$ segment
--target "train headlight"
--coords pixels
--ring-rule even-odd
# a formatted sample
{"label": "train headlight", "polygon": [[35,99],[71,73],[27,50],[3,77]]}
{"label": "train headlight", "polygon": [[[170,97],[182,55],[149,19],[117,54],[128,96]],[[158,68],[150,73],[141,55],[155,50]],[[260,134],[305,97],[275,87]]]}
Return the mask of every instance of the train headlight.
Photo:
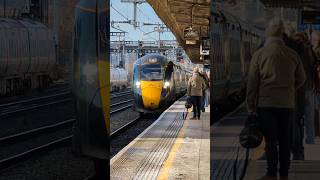
{"label": "train headlight", "polygon": [[170,86],[170,83],[169,82],[165,82],[164,85],[164,87],[165,89]]}
{"label": "train headlight", "polygon": [[138,80],[135,84],[137,88],[139,88],[141,83],[140,83]]}

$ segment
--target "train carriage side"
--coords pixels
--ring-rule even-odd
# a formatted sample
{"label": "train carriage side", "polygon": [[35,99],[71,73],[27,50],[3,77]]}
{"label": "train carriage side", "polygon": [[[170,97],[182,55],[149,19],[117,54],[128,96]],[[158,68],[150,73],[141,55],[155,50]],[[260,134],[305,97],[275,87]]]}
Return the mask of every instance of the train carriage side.
{"label": "train carriage side", "polygon": [[211,24],[210,31],[211,29],[211,45],[212,43],[211,49],[212,55],[211,55],[213,60],[212,63],[212,78],[213,84],[212,88],[211,93],[213,97],[211,98],[218,102],[218,97],[224,96],[223,95],[223,90],[226,84],[227,79],[226,70],[226,65],[225,56],[223,52],[223,47],[224,43],[223,38],[223,29],[225,28],[223,22],[223,17],[217,12],[211,12]]}
{"label": "train carriage side", "polygon": [[22,19],[0,18],[0,35],[1,39],[0,44],[1,49],[0,62],[0,96],[5,95],[15,95],[21,93],[26,90],[31,89],[46,87],[50,81],[52,70],[55,64],[55,42],[53,34],[44,24],[27,19]]}
{"label": "train carriage side", "polygon": [[212,60],[212,75],[213,83],[211,96],[212,102],[211,102],[214,108],[213,111],[217,109],[221,104],[223,106],[230,103],[238,103],[245,99],[245,94],[247,75],[252,54],[257,48],[257,47],[261,42],[262,31],[256,28],[226,12],[211,10],[211,22],[210,28],[212,48],[211,50],[212,54],[211,56]]}

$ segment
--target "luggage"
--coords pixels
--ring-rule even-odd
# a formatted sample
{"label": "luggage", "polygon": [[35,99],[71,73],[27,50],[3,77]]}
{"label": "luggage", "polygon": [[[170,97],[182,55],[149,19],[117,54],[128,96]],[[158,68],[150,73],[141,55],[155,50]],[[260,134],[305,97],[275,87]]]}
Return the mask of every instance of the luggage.
{"label": "luggage", "polygon": [[185,120],[186,118],[188,113],[188,109],[192,107],[192,105],[193,105],[191,96],[188,96],[185,103],[186,112],[184,118]]}
{"label": "luggage", "polygon": [[192,99],[189,95],[186,100],[185,107],[187,109],[191,108],[192,106]]}
{"label": "luggage", "polygon": [[239,136],[239,141],[242,147],[247,148],[254,148],[258,147],[261,143],[263,139],[263,135],[261,131],[260,130],[257,120],[257,117],[252,115],[250,116],[248,116],[244,127],[241,132]]}
{"label": "luggage", "polygon": [[[263,139],[263,135],[261,131],[260,130],[257,119],[258,118],[254,115],[249,115],[247,119],[244,127],[240,133],[239,137],[239,141],[242,147],[246,149],[245,159],[244,163],[239,179],[242,180],[244,179],[249,161],[250,149],[258,147],[261,143]],[[238,147],[238,150],[236,159],[233,165],[233,180],[237,180],[237,170],[238,172],[237,165],[238,161],[239,149],[241,147]]]}

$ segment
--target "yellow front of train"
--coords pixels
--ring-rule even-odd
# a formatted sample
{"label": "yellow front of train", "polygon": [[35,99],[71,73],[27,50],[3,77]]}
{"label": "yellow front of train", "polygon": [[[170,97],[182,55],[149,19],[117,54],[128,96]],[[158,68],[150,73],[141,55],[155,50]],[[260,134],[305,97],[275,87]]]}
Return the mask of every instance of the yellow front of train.
{"label": "yellow front of train", "polygon": [[167,103],[167,98],[170,93],[170,82],[166,76],[166,67],[167,61],[166,57],[161,55],[155,54],[149,54],[137,60],[134,65],[133,80],[134,104],[134,110],[141,112],[153,112],[160,111],[164,108]]}

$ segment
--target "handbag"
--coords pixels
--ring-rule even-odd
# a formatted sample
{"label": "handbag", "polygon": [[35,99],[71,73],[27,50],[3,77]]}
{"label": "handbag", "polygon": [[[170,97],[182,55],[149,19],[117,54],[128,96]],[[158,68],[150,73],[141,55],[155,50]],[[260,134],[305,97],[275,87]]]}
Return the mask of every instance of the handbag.
{"label": "handbag", "polygon": [[186,108],[188,109],[192,107],[193,103],[192,105],[192,99],[189,95],[186,100],[185,107]]}
{"label": "handbag", "polygon": [[254,148],[258,147],[261,143],[263,139],[263,135],[261,131],[257,120],[257,116],[255,115],[249,115],[247,118],[246,122],[244,127],[240,133],[239,137],[239,141],[242,147],[247,148]]}
{"label": "handbag", "polygon": [[[255,115],[249,115],[246,120],[244,127],[240,133],[239,137],[239,141],[242,147],[246,149],[245,159],[244,163],[243,168],[240,175],[240,180],[243,180],[246,173],[247,168],[249,161],[250,148],[254,148],[258,147],[261,143],[263,139],[263,135],[261,131],[257,120],[257,116]],[[237,164],[238,160],[239,146],[236,159],[234,163],[233,170],[233,179],[236,180],[237,178]]]}

